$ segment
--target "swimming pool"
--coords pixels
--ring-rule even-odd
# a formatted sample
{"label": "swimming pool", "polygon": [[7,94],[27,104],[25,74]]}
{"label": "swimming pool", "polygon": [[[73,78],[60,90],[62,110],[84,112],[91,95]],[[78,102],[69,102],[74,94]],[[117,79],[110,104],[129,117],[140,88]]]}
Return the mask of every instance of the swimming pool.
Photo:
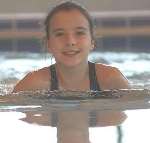
{"label": "swimming pool", "polygon": [[[26,114],[22,112],[16,108],[8,110],[1,110],[0,115],[0,126],[1,128],[0,133],[1,137],[0,142],[8,143],[13,142],[18,143],[23,142],[23,143],[27,142],[46,143],[52,142],[53,143],[57,142],[59,135],[57,135],[57,130],[55,126],[49,126],[49,114],[50,110],[42,111],[44,110],[34,110],[34,108],[28,112],[28,122],[23,122],[27,120]],[[128,117],[125,121],[121,122],[122,129],[118,128],[117,129],[115,125],[111,126],[101,127],[100,126],[83,128],[79,128],[76,130],[77,132],[72,132],[78,136],[80,131],[84,132],[87,140],[81,141],[83,143],[88,142],[88,138],[93,143],[105,142],[106,143],[134,143],[132,142],[141,143],[150,143],[149,133],[150,125],[149,126],[150,114],[150,109],[139,109],[137,110],[126,110],[125,112]],[[100,61],[118,67],[127,77],[130,81],[133,88],[150,88],[150,66],[149,62],[150,58],[150,53],[127,53],[123,52],[119,53],[113,52],[104,52],[100,53],[92,53],[89,58],[94,61]],[[0,90],[1,94],[12,92],[11,91],[14,85],[20,79],[28,72],[48,65],[54,62],[50,60],[46,54],[15,53],[4,52],[6,53],[0,53],[0,65],[1,69],[0,76]],[[74,121],[78,120],[77,124],[83,121],[79,119],[80,116],[73,117],[72,111],[62,113],[69,118]],[[83,112],[75,114],[80,115],[86,113],[82,111]],[[44,118],[40,117],[43,113]],[[105,114],[101,111],[103,116]],[[85,117],[80,119],[86,119]],[[60,117],[63,118],[63,115]],[[87,130],[89,129],[89,133]]]}

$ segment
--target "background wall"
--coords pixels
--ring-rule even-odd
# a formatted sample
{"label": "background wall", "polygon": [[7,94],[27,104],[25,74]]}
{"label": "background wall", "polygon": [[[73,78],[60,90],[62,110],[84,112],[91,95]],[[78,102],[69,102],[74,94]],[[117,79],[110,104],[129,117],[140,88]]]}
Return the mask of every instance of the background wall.
{"label": "background wall", "polygon": [[[129,10],[149,10],[150,8],[150,0],[76,0],[83,4],[91,10],[101,11],[113,11],[124,10],[122,11]],[[10,13],[27,12],[47,12],[49,8],[49,6],[51,6],[58,2],[63,0],[0,0],[0,14],[3,13]]]}
{"label": "background wall", "polygon": [[[97,33],[97,37],[96,41],[98,50],[119,51],[143,51],[150,52],[150,0],[76,0],[83,4],[91,11],[106,11],[110,11],[111,15],[113,12],[111,11],[128,11],[135,10],[134,17],[131,17],[133,13],[130,12],[124,16],[119,12],[116,13],[122,16],[118,18],[112,17],[102,19],[98,18],[95,20],[96,26],[97,24],[98,29],[96,29]],[[43,14],[48,12],[51,7],[56,4],[61,0],[0,0],[0,51],[32,51],[37,52],[45,50],[45,48],[42,43],[44,31],[42,31],[43,27],[40,25],[41,21],[38,14],[37,20],[34,14],[34,19],[32,18],[28,19],[30,14],[24,14],[28,17],[24,20],[17,20],[16,15],[19,13],[43,13],[40,15],[44,16]],[[4,17],[8,18],[7,21]],[[23,18],[23,15],[19,15]],[[8,15],[5,13],[9,13]]]}

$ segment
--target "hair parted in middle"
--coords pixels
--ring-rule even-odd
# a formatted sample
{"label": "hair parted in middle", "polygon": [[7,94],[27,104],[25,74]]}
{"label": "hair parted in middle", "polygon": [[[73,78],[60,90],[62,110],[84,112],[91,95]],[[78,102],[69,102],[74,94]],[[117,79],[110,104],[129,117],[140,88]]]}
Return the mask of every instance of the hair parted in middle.
{"label": "hair parted in middle", "polygon": [[57,13],[61,11],[66,11],[77,10],[82,14],[84,15],[87,20],[89,24],[90,33],[92,38],[93,39],[94,39],[93,24],[92,18],[85,7],[81,6],[79,3],[71,1],[67,1],[60,3],[51,9],[51,10],[48,14],[45,21],[45,28],[46,34],[46,38],[49,39],[49,33],[51,26],[50,28],[50,24],[49,24],[53,16]]}

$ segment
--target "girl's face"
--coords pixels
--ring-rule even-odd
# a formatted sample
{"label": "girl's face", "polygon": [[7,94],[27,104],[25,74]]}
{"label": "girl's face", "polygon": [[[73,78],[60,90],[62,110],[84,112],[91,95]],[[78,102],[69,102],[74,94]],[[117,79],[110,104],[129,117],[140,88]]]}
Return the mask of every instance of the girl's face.
{"label": "girl's face", "polygon": [[74,66],[87,62],[88,55],[91,49],[94,47],[90,32],[89,25],[88,21],[83,14],[82,14],[77,10],[72,10],[68,11],[61,11],[56,13],[52,18],[49,24],[50,26],[49,34],[48,45],[49,52],[53,54],[57,63],[62,64],[65,66]]}

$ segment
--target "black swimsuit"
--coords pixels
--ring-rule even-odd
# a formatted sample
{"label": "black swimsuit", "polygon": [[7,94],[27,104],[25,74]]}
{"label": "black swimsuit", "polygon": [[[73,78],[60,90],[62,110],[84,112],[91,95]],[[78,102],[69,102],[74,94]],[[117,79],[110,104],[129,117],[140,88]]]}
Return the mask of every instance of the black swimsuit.
{"label": "black swimsuit", "polygon": [[[89,74],[90,86],[90,90],[95,91],[100,91],[100,87],[98,83],[96,75],[95,64],[90,62],[88,62],[89,68]],[[57,77],[55,65],[51,65],[50,67],[51,79],[51,85],[50,89],[53,90],[58,90],[59,88],[58,80]]]}
{"label": "black swimsuit", "polygon": [[[100,91],[100,87],[98,83],[96,74],[95,65],[94,63],[88,62],[89,68],[89,74],[90,86],[90,90],[95,91]],[[50,89],[53,91],[53,90],[57,90],[59,89],[59,85],[55,66],[54,64],[50,66],[51,80],[51,85]],[[95,111],[91,111],[89,114],[90,120],[90,126],[95,126],[96,124],[96,113]],[[52,112],[52,126],[57,126],[57,121],[58,121],[57,117],[57,113],[56,112]]]}

